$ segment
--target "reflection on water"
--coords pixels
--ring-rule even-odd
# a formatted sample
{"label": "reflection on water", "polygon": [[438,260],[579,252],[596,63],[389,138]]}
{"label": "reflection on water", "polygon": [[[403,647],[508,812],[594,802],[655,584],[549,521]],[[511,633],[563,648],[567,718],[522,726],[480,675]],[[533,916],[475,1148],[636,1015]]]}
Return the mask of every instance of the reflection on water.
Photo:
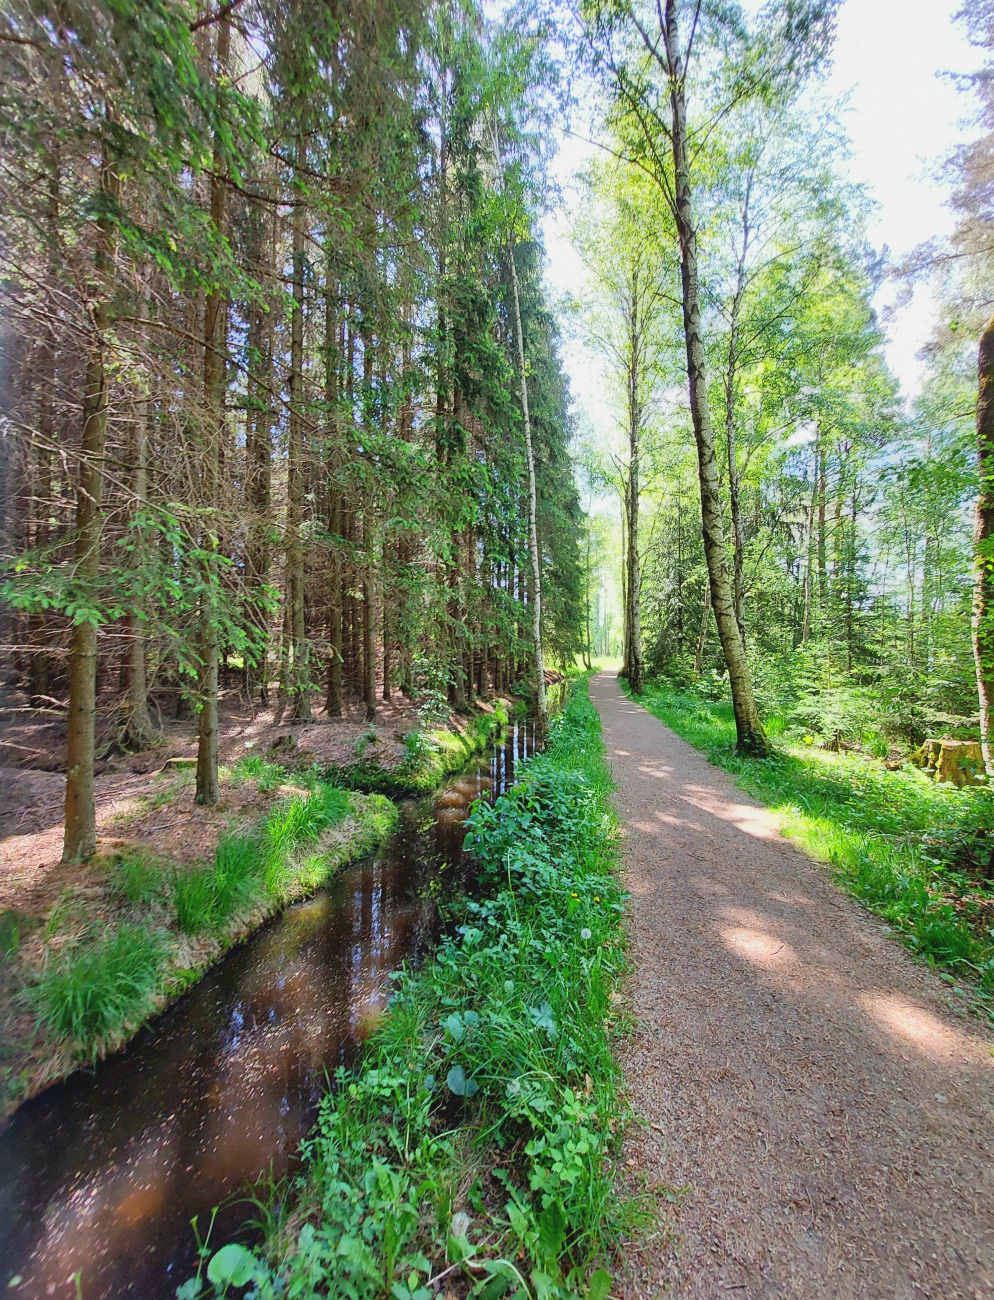
{"label": "reflection on water", "polygon": [[[349,1061],[356,1045],[370,1034],[385,1006],[389,972],[432,942],[437,922],[426,886],[443,870],[447,879],[461,872],[462,822],[474,798],[498,794],[512,780],[516,761],[531,752],[531,730],[521,722],[468,772],[450,782],[434,800],[405,804],[397,830],[378,856],[355,865],[311,900],[295,906],[230,955],[126,1050],[88,1075],[78,1075],[23,1107],[0,1139],[0,1293],[19,1298],[74,1297],[77,1271],[85,1300],[124,1296],[168,1298],[195,1267],[195,1242],[188,1221],[197,1214],[203,1231],[214,1206],[267,1174],[283,1176],[313,1119],[327,1072]],[[214,1236],[223,1241],[251,1214],[250,1206],[234,1203],[219,1213]]]}

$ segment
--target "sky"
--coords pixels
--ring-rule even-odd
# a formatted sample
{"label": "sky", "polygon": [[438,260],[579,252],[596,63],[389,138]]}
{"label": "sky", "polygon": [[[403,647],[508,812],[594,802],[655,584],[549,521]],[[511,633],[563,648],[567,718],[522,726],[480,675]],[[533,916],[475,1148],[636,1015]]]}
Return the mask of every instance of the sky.
{"label": "sky", "polygon": [[[926,239],[950,233],[953,218],[945,204],[948,188],[937,173],[939,163],[959,141],[969,137],[970,95],[959,90],[946,74],[974,70],[979,57],[953,18],[967,0],[845,0],[839,17],[833,64],[825,91],[832,100],[849,99],[843,118],[853,144],[847,165],[852,179],[863,184],[877,205],[868,234],[877,248],[887,245],[896,261]],[[569,204],[576,199],[569,180],[593,150],[571,138],[563,139],[555,167],[566,203],[546,217],[544,232],[549,260],[547,279],[554,295],[574,293],[582,279],[582,266],[568,243]],[[906,397],[913,397],[920,386],[921,363],[915,356],[930,334],[935,306],[926,287],[919,287],[910,303],[886,317],[887,359]],[[564,353],[576,404],[596,428],[608,420],[597,363],[576,340],[569,340]],[[894,302],[896,286],[887,284],[878,295],[877,308],[882,311]]]}

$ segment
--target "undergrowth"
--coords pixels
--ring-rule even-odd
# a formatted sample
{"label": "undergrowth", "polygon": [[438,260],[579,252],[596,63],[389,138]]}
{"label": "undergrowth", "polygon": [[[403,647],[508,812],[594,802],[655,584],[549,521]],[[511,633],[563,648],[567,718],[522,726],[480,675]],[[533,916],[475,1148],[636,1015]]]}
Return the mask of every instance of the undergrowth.
{"label": "undergrowth", "polygon": [[404,739],[406,753],[403,760],[396,767],[386,768],[376,759],[357,751],[357,762],[332,770],[331,775],[352,788],[401,796],[412,796],[431,793],[446,775],[459,770],[507,724],[510,716],[502,700],[497,700],[492,711],[474,714],[465,720],[462,731],[422,727],[408,732]]}
{"label": "undergrowth", "polygon": [[871,758],[781,742],[772,756],[762,761],[736,753],[734,720],[730,703],[710,702],[657,683],[649,683],[639,702],[676,732],[738,778],[741,785],[782,815],[783,830],[813,856],[832,864],[841,882],[867,906],[885,918],[908,946],[951,980],[967,979],[994,1019],[994,839],[994,793],[982,787],[939,786],[918,770],[889,770]]}
{"label": "undergrowth", "polygon": [[166,944],[164,932],[126,923],[111,933],[92,935],[48,963],[36,989],[40,1020],[62,1037],[89,1046],[90,1055],[95,1057],[103,1040],[119,1033],[125,1026],[148,1011],[159,988]]}
{"label": "undergrowth", "polygon": [[423,968],[398,972],[389,1013],[356,1073],[340,1070],[305,1148],[307,1171],[265,1257],[233,1243],[202,1261],[201,1271],[177,1293],[186,1299],[245,1285],[257,1300],[280,1296],[347,1296],[354,1300],[430,1300],[444,1275],[447,1288],[492,1300],[503,1296],[552,1300],[578,1295],[603,1300],[611,1284],[603,1266],[635,1212],[615,1198],[611,1162],[622,1119],[610,1034],[612,991],[623,965],[622,897],[614,876],[615,828],[607,803],[609,785],[598,721],[582,683],[553,725],[546,750],[523,765],[518,783],[493,805],[478,804],[468,823],[467,843],[477,862],[483,894],[454,904],[447,917],[447,936]]}
{"label": "undergrowth", "polygon": [[[161,996],[176,983],[177,935],[210,936],[224,946],[232,926],[255,909],[268,914],[292,898],[317,889],[338,863],[338,857],[316,846],[323,833],[341,823],[353,810],[353,795],[314,778],[310,789],[283,799],[269,813],[255,832],[223,832],[209,864],[187,868],[171,865],[141,850],[127,849],[116,856],[108,874],[108,894],[120,911],[113,922],[89,927],[59,955],[48,960],[26,995],[38,1022],[57,1037],[69,1041],[78,1054],[93,1059],[154,1010]],[[357,852],[382,838],[392,821],[393,810],[386,800],[379,801],[384,807],[366,807],[356,846]],[[274,774],[259,767],[258,779],[272,783]],[[48,925],[59,930],[60,918],[53,913]],[[188,970],[180,984],[189,983]]]}

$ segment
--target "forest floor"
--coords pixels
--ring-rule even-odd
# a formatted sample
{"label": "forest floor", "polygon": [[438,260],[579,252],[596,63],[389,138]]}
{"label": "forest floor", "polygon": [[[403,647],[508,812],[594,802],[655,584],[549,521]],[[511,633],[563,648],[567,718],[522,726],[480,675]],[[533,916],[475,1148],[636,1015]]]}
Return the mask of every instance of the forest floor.
{"label": "forest floor", "polygon": [[777,816],[745,795],[730,778],[623,693],[613,675],[601,672],[590,683],[618,793],[614,799],[626,833],[624,857],[632,947],[631,1008],[634,1028],[622,1051],[628,1098],[635,1115],[627,1143],[628,1168],[667,1193],[668,1211],[655,1236],[629,1245],[622,1292],[628,1297],[713,1297],[739,1291],[748,1297],[977,1299],[994,1294],[994,1172],[988,1142],[994,1123],[994,1036],[951,1000],[945,985],[887,936],[886,927],[833,884],[826,870],[781,838]]}
{"label": "forest floor", "polygon": [[[340,720],[319,716],[310,724],[279,723],[272,709],[252,709],[239,691],[223,694],[220,719],[221,799],[214,808],[202,808],[193,803],[196,720],[165,720],[161,745],[101,761],[95,783],[98,849],[95,859],[83,865],[62,865],[64,775],[56,769],[64,760],[64,722],[59,716],[31,709],[15,696],[3,700],[0,746],[0,1118],[41,1088],[72,1071],[84,1058],[121,1046],[144,1021],[289,900],[314,888],[332,871],[376,844],[392,824],[392,806],[379,795],[343,794],[319,843],[322,868],[313,868],[298,855],[275,895],[257,890],[222,916],[178,936],[167,896],[178,873],[203,874],[225,838],[264,835],[265,826],[291,803],[307,799],[314,773],[350,768],[363,758],[389,773],[411,756],[403,738],[420,726],[415,706],[405,699],[379,705],[375,723],[366,722],[364,707],[354,704]],[[135,922],[142,930],[167,936],[154,994],[135,998],[135,1014],[122,1013],[114,1030],[77,1040],[45,1029],[37,1018],[37,999],[31,996],[50,965],[104,943]],[[437,733],[449,742],[452,762],[482,740],[484,711],[494,713],[494,703],[480,705],[480,719],[452,719],[450,732]],[[141,898],[121,897],[122,886]],[[81,996],[98,997],[91,984]]]}
{"label": "forest floor", "polygon": [[[9,908],[38,915],[46,910],[65,886],[70,870],[60,865],[63,828],[65,730],[63,717],[26,709],[26,701],[14,694],[6,700],[0,721],[0,913]],[[192,801],[168,818],[157,816],[157,808],[143,806],[143,799],[156,791],[155,776],[171,758],[195,759],[197,746],[197,720],[162,719],[162,744],[98,762],[96,782],[97,825],[102,847],[120,838],[126,825],[128,841],[148,841],[158,854],[181,862],[204,856],[213,848],[218,833],[237,809],[229,801],[238,795],[226,790],[224,803],[214,810],[197,808]],[[401,737],[419,724],[414,706],[402,697],[390,704],[379,704],[375,724],[365,722],[364,706],[354,703],[340,720],[317,714],[313,723],[298,725],[276,721],[274,708],[250,708],[241,690],[231,689],[221,693],[219,755],[221,764],[231,765],[251,754],[265,757],[278,750],[282,764],[331,766],[355,763],[364,738],[374,724],[378,738],[364,749],[386,767],[401,763],[406,753]]]}

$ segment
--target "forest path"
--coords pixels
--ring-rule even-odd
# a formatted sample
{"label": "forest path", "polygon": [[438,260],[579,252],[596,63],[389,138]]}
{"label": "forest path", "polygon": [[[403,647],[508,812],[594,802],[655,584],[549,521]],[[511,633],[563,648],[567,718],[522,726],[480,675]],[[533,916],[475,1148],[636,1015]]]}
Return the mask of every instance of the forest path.
{"label": "forest path", "polygon": [[614,799],[626,833],[624,857],[632,948],[631,1008],[636,1025],[621,1054],[629,1098],[645,1126],[633,1123],[625,1157],[655,1185],[686,1189],[663,1232],[631,1244],[620,1292],[628,1297],[862,1297],[886,1300],[994,1297],[994,1040],[974,1022],[957,1017],[944,1002],[944,986],[883,934],[881,924],[835,887],[826,871],[780,837],[775,815],[754,802],[688,744],[623,695],[613,675],[602,672],[590,681],[618,791]]}

